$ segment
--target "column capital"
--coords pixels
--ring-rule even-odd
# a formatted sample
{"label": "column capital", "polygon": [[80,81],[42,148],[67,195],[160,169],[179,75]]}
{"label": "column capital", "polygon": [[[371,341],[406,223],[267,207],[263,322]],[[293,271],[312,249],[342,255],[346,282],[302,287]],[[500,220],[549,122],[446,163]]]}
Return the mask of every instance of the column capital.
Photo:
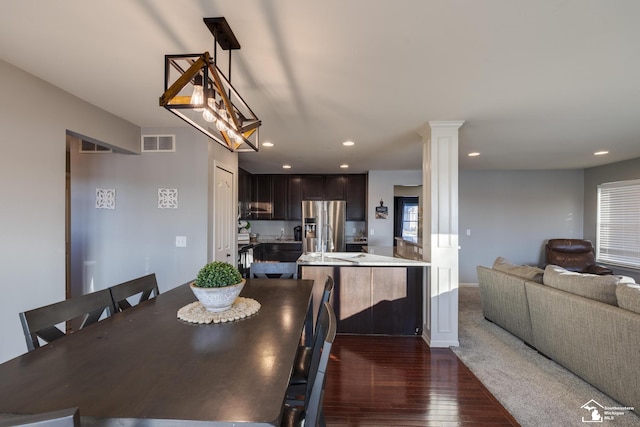
{"label": "column capital", "polygon": [[431,135],[431,132],[436,129],[447,129],[456,130],[460,128],[465,122],[464,120],[458,120],[456,121],[429,121],[424,124],[418,129],[418,133],[424,138],[428,139]]}

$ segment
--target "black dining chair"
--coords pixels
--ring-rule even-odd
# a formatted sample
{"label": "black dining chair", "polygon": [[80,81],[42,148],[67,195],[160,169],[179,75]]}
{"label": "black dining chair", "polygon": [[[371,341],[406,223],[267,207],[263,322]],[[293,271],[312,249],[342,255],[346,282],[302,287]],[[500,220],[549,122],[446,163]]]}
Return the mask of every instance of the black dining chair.
{"label": "black dining chair", "polygon": [[334,282],[332,276],[327,276],[322,298],[320,302],[316,324],[313,334],[312,342],[308,345],[303,345],[299,346],[295,357],[293,370],[287,394],[289,401],[301,403],[295,397],[304,394],[308,379],[317,337],[320,316],[323,309],[324,302],[330,304],[330,300],[334,286]]}
{"label": "black dining chair", "polygon": [[0,414],[0,427],[10,426],[15,427],[81,427],[80,417],[78,407],[59,410],[36,414],[28,414],[22,415],[12,414],[8,415]]}
{"label": "black dining chair", "polygon": [[297,279],[298,275],[297,268],[298,268],[297,263],[293,262],[253,262],[250,267],[250,278],[270,278],[293,279]]}
{"label": "black dining chair", "polygon": [[160,294],[156,278],[155,273],[154,273],[113,286],[109,288],[113,302],[115,312],[120,312],[132,307],[127,298],[133,297],[139,295],[139,299],[136,305]]}
{"label": "black dining chair", "polygon": [[104,314],[107,318],[113,314],[113,305],[109,289],[99,291],[83,295],[31,310],[19,313],[29,352],[41,346],[39,338],[48,343],[67,335],[55,325],[71,320],[81,319],[78,330],[97,322]]}
{"label": "black dining chair", "polygon": [[321,309],[317,327],[318,333],[314,341],[314,348],[303,407],[297,406],[289,402],[285,404],[281,425],[282,427],[305,426],[313,427],[320,426],[326,426],[323,409],[323,402],[326,373],[331,350],[336,334],[337,323],[334,311],[331,305],[325,302],[321,305]]}

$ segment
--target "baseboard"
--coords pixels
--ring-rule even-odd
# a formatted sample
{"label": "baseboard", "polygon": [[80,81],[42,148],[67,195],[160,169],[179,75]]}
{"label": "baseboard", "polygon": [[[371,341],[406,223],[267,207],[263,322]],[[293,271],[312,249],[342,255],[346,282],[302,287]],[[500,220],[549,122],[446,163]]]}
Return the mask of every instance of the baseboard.
{"label": "baseboard", "polygon": [[477,283],[459,283],[459,287],[477,287],[480,285]]}
{"label": "baseboard", "polygon": [[448,340],[432,341],[431,342],[430,337],[423,332],[422,337],[423,339],[427,344],[430,348],[440,348],[459,347],[460,345],[458,340]]}

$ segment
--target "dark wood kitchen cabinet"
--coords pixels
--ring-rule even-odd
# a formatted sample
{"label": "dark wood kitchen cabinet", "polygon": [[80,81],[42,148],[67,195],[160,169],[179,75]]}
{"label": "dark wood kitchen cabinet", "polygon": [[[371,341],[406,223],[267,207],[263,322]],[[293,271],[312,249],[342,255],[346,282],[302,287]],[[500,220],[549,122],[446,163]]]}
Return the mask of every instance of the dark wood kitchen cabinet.
{"label": "dark wood kitchen cabinet", "polygon": [[263,175],[253,175],[252,190],[251,217],[253,219],[272,219],[272,199],[273,195],[272,190],[272,175]]}
{"label": "dark wood kitchen cabinet", "polygon": [[351,175],[345,175],[346,179],[346,221],[366,221],[367,201],[367,174],[353,174]]}
{"label": "dark wood kitchen cabinet", "polygon": [[298,242],[288,242],[274,243],[268,242],[270,243],[261,243],[258,247],[254,249],[254,260],[260,262],[296,262],[298,258],[302,255],[302,243]]}
{"label": "dark wood kitchen cabinet", "polygon": [[252,177],[250,173],[242,169],[239,169],[238,178],[238,192],[239,212],[240,218],[245,219],[251,218],[251,213],[250,208],[252,200],[251,186],[252,182]]}
{"label": "dark wood kitchen cabinet", "polygon": [[346,179],[344,175],[326,175],[324,182],[324,200],[345,200],[345,183]]}
{"label": "dark wood kitchen cabinet", "polygon": [[288,219],[288,185],[289,179],[288,175],[272,175],[272,215],[271,219],[278,220],[284,220]]}
{"label": "dark wood kitchen cabinet", "polygon": [[[367,199],[367,174],[359,174],[308,175],[266,174],[260,174],[252,175],[240,168],[239,181],[239,199],[242,218],[274,220],[302,220],[301,204],[303,200],[346,200],[346,221],[366,221]],[[251,206],[250,215],[248,210]]]}
{"label": "dark wood kitchen cabinet", "polygon": [[303,200],[324,200],[324,175],[305,175],[302,180],[302,194]]}
{"label": "dark wood kitchen cabinet", "polygon": [[288,192],[288,199],[287,201],[288,217],[289,220],[302,220],[302,202],[303,198],[302,193],[302,183],[303,177],[300,175],[289,175]]}
{"label": "dark wood kitchen cabinet", "polygon": [[303,200],[345,200],[345,192],[346,180],[345,175],[304,175],[302,182],[302,192]]}

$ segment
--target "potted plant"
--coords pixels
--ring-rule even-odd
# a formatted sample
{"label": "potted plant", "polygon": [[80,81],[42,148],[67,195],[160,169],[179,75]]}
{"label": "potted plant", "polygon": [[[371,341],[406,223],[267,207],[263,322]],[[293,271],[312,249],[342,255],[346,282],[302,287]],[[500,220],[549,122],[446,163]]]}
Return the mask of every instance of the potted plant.
{"label": "potted plant", "polygon": [[230,264],[218,261],[214,261],[205,265],[198,273],[195,281],[190,286],[194,294],[206,309],[211,312],[219,312],[229,309],[240,293],[245,283],[238,268]]}

